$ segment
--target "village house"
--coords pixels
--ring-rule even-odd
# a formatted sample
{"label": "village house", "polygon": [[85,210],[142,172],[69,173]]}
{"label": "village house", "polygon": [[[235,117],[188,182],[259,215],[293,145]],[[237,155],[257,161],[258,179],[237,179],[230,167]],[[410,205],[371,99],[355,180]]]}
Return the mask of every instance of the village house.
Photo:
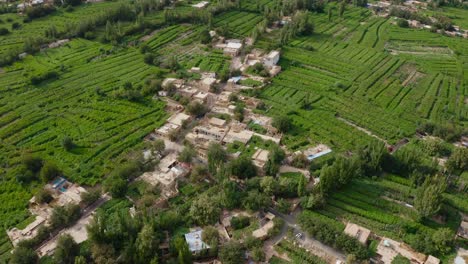
{"label": "village house", "polygon": [[191,6],[199,9],[205,8],[208,4],[209,6],[209,2],[207,1],[202,1],[198,3]]}
{"label": "village house", "polygon": [[233,129],[231,128],[225,137],[223,141],[225,143],[229,143],[240,142],[244,144],[247,144],[251,139],[254,134],[254,133],[248,130],[243,129],[237,130],[239,129]]}
{"label": "village house", "polygon": [[268,235],[268,232],[273,228],[275,224],[274,224],[273,220],[275,217],[276,216],[270,213],[267,213],[260,221],[260,225],[261,227],[257,229],[252,232],[252,236],[258,239],[266,239]]}
{"label": "village house", "polygon": [[[332,150],[327,146],[323,144],[320,144],[312,148],[309,148],[303,151],[302,154],[304,154],[307,158],[308,160],[312,160],[325,155],[332,152]],[[294,154],[298,154],[301,152],[298,152]]]}
{"label": "village house", "polygon": [[192,98],[198,91],[199,90],[190,85],[183,85],[179,90],[178,88],[178,93],[183,96],[190,98]]}
{"label": "village house", "polygon": [[210,247],[210,246],[203,241],[202,240],[202,236],[203,230],[196,230],[191,232],[184,235],[186,241],[190,251],[193,254],[197,254],[201,252],[202,250],[211,248]]}
{"label": "village house", "polygon": [[213,126],[207,126],[201,125],[203,126],[198,126],[193,129],[193,132],[199,137],[204,138],[208,140],[214,141],[221,142],[226,134],[227,130],[225,128],[221,128]]}
{"label": "village house", "polygon": [[424,254],[415,251],[410,247],[404,243],[398,242],[388,238],[383,237],[377,247],[377,257],[382,263],[387,264],[391,264],[393,260],[396,256],[401,255],[406,258],[410,260],[414,264],[439,264],[440,260],[433,256],[427,256]]}
{"label": "village house", "polygon": [[270,53],[266,55],[263,59],[263,64],[267,67],[275,67],[278,62],[280,58],[280,54],[279,51],[271,51]]}
{"label": "village house", "polygon": [[261,149],[257,149],[255,153],[253,154],[252,159],[253,163],[259,170],[263,171],[265,165],[268,160],[269,152],[269,151]]}
{"label": "village house", "polygon": [[201,78],[200,85],[199,83],[201,89],[204,89],[205,91],[209,91],[210,89],[214,87],[217,82],[216,78],[212,77],[207,77],[202,79]]}
{"label": "village house", "polygon": [[146,172],[138,178],[143,180],[152,185],[156,186],[157,185],[161,187],[161,194],[167,198],[173,197],[177,192],[177,187],[176,180],[181,177],[185,177],[190,171],[190,167],[185,164],[178,162],[177,157],[177,152],[172,152],[167,155],[161,159],[157,167],[154,171],[150,172]]}
{"label": "village house", "polygon": [[179,131],[183,126],[184,122],[187,122],[191,120],[191,116],[181,112],[180,112],[176,114],[167,119],[167,121],[164,125],[159,128],[155,130],[156,135],[160,136],[161,137],[167,137],[172,133]]}
{"label": "village house", "polygon": [[464,215],[462,215],[462,220],[458,229],[457,236],[459,236],[461,238],[468,239],[468,216]]}
{"label": "village house", "polygon": [[371,231],[368,229],[352,223],[347,223],[344,233],[354,238],[355,238],[361,243],[365,245],[367,244]]}
{"label": "village house", "polygon": [[213,117],[209,119],[209,124],[213,126],[215,126],[221,128],[225,127],[227,123],[227,121],[226,120],[214,117]]}
{"label": "village house", "polygon": [[23,229],[13,228],[7,231],[7,233],[13,245],[16,246],[21,241],[25,239],[30,239],[35,237],[39,228],[44,225],[47,225],[53,211],[53,208],[59,206],[64,206],[70,204],[80,204],[81,200],[81,194],[87,192],[84,188],[76,184],[71,183],[62,177],[58,177],[51,182],[45,185],[44,189],[50,193],[52,197],[52,201],[48,203],[38,203],[35,196],[29,200],[29,211],[36,216],[35,220]]}
{"label": "village house", "polygon": [[226,40],[225,43],[219,43],[215,45],[215,48],[222,49],[224,54],[232,57],[237,56],[240,52],[243,46],[242,41],[237,39],[229,39],[231,40]]}
{"label": "village house", "polygon": [[162,83],[162,85],[161,85],[163,89],[166,89],[170,87],[170,85],[173,85],[177,88],[181,88],[184,83],[184,80],[180,79],[172,78],[165,78]]}
{"label": "village house", "polygon": [[203,104],[207,103],[210,96],[210,93],[205,92],[201,91],[202,92],[199,92],[193,96],[194,101],[196,101]]}

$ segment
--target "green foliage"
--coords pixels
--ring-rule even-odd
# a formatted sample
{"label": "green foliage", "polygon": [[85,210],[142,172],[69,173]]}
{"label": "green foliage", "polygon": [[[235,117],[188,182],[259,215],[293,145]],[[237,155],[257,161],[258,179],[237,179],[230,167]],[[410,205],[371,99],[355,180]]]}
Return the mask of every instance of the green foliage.
{"label": "green foliage", "polygon": [[13,252],[10,262],[10,263],[15,264],[20,264],[37,263],[38,259],[39,259],[35,251],[31,248],[24,247],[22,246],[18,246]]}
{"label": "green foliage", "polygon": [[250,225],[250,218],[246,216],[239,216],[237,217],[232,217],[231,222],[230,220],[231,227],[235,230],[241,229],[246,227]]}
{"label": "green foliage", "polygon": [[77,243],[75,242],[71,236],[67,234],[68,235],[61,235],[57,241],[57,248],[55,249],[54,256],[54,260],[59,264],[74,264],[75,262],[75,258],[79,253],[79,247]]}
{"label": "green foliage", "polygon": [[53,199],[53,198],[51,194],[48,190],[44,189],[41,189],[36,193],[35,197],[35,201],[40,204],[43,203],[48,203],[52,201]]}
{"label": "green foliage", "polygon": [[62,173],[58,167],[53,163],[49,162],[45,162],[43,166],[40,171],[40,177],[42,181],[46,183],[51,181],[56,178],[62,175]]}
{"label": "green foliage", "polygon": [[343,230],[336,225],[330,224],[331,220],[326,220],[322,217],[318,217],[310,211],[305,211],[299,216],[298,220],[303,229],[307,231],[310,235],[326,244],[334,246],[338,249],[343,251],[348,254],[353,254],[359,259],[366,259],[368,255],[367,249],[356,239],[349,236],[343,233]]}
{"label": "green foliage", "polygon": [[249,157],[241,156],[236,159],[232,160],[229,165],[231,175],[233,175],[239,178],[244,179],[250,178],[256,176],[257,172],[256,173],[256,168]]}
{"label": "green foliage", "polygon": [[416,209],[421,217],[429,217],[435,214],[440,210],[443,199],[442,193],[444,192],[446,187],[445,179],[443,176],[439,176],[432,179],[428,178],[421,187],[417,190],[416,195],[414,202],[415,209]]}
{"label": "green foliage", "polygon": [[244,256],[244,250],[241,244],[237,242],[233,241],[229,241],[231,242],[226,243],[221,249],[219,253],[219,257],[222,262],[222,263],[229,264],[237,264],[241,258],[242,260]]}
{"label": "green foliage", "polygon": [[394,264],[410,264],[410,260],[400,254],[398,254],[392,261],[391,263]]}
{"label": "green foliage", "polygon": [[272,126],[276,128],[280,131],[284,133],[288,132],[292,127],[292,123],[290,118],[286,116],[282,115],[278,115],[280,116],[275,116],[272,121]]}
{"label": "green foliage", "polygon": [[192,219],[199,225],[203,226],[213,224],[218,220],[221,210],[220,210],[218,202],[210,197],[203,195],[193,202],[190,208],[190,212],[189,213]]}

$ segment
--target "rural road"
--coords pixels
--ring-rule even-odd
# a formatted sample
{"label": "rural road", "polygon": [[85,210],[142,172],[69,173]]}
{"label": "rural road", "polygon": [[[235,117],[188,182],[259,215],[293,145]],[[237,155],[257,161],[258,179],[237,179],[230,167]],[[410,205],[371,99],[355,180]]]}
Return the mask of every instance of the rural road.
{"label": "rural road", "polygon": [[305,232],[301,229],[296,220],[297,216],[300,212],[299,210],[296,210],[289,215],[283,214],[272,208],[269,208],[267,211],[284,220],[285,224],[282,229],[278,235],[266,241],[264,247],[266,254],[266,259],[269,260],[274,254],[273,246],[281,241],[286,235],[288,228],[292,228],[294,230],[294,234],[301,233],[303,234],[303,238],[294,240],[303,248],[317,256],[318,256],[330,263],[335,263],[339,260],[345,263],[346,256],[341,252],[331,247],[324,244],[310,236]]}

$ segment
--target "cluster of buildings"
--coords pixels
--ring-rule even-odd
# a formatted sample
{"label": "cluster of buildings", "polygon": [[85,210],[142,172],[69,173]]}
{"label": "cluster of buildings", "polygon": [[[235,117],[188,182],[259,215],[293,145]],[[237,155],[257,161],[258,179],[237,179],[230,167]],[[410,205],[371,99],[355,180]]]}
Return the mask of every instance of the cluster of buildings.
{"label": "cluster of buildings", "polygon": [[177,183],[177,179],[184,177],[190,172],[190,167],[188,164],[182,163],[177,160],[178,156],[178,152],[172,151],[161,159],[160,160],[154,171],[146,172],[138,178],[154,186],[159,186],[161,190],[161,195],[167,199],[176,196],[178,193]]}
{"label": "cluster of buildings", "polygon": [[[395,5],[390,1],[380,1],[373,3],[368,3],[367,7],[371,9],[376,15],[384,17],[388,17],[390,14],[390,9],[393,7],[415,13],[416,12],[427,9],[428,2],[413,0],[405,0],[402,5]],[[436,33],[447,35],[447,36],[468,38],[468,30],[461,29],[459,26],[453,26],[453,30],[449,31],[449,30],[438,29]],[[407,20],[409,27],[419,29],[432,29],[431,25],[424,24],[417,20],[412,20]],[[436,23],[437,19],[433,17],[429,17],[432,23]]]}
{"label": "cluster of buildings", "polygon": [[34,217],[35,215],[35,220],[23,229],[13,228],[7,231],[7,233],[13,245],[16,246],[22,240],[34,238],[37,234],[39,227],[50,224],[48,222],[52,216],[53,208],[70,204],[79,204],[81,201],[81,194],[87,191],[84,188],[72,183],[61,177],[59,177],[51,183],[45,185],[44,189],[50,193],[53,199],[48,203],[40,203],[36,201],[36,197],[31,198],[29,202],[29,210]]}
{"label": "cluster of buildings", "polygon": [[400,255],[408,259],[411,263],[416,264],[439,264],[441,260],[431,255],[428,256],[424,254],[415,251],[409,246],[404,243],[396,241],[386,237],[380,237],[374,234],[368,229],[353,223],[347,223],[344,233],[348,235],[357,239],[362,244],[366,245],[371,237],[379,241],[377,248],[376,255],[373,260],[376,263],[387,264],[391,264],[394,259],[399,255]]}
{"label": "cluster of buildings", "polygon": [[222,50],[224,54],[233,57],[239,55],[244,45],[243,44],[241,40],[237,39],[230,39],[226,40],[222,37],[220,37],[218,43],[214,44],[214,48]]}
{"label": "cluster of buildings", "polygon": [[23,11],[28,7],[38,6],[47,3],[43,0],[32,0],[28,1],[25,1],[17,5],[17,9],[22,12]]}

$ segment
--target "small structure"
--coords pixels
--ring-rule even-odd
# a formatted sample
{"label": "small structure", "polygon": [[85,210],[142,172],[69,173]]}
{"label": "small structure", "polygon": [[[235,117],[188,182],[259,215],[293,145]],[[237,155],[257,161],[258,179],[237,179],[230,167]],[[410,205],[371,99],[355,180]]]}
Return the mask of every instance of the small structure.
{"label": "small structure", "polygon": [[275,217],[273,214],[269,213],[267,213],[264,218],[260,220],[261,226],[260,228],[255,230],[252,232],[252,236],[258,239],[265,239],[268,235],[268,233],[274,226],[275,225],[273,220]]}
{"label": "small structure", "polygon": [[347,223],[344,233],[354,238],[355,238],[361,243],[365,245],[366,245],[369,237],[371,233],[372,232],[368,229],[352,223]]}
{"label": "small structure", "polygon": [[267,161],[268,161],[269,151],[261,149],[257,149],[257,150],[252,157],[252,160],[255,166],[260,169],[263,170],[264,167]]}
{"label": "small structure", "polygon": [[221,142],[226,134],[226,129],[213,126],[198,126],[194,128],[193,132],[199,137],[204,138],[208,140],[214,141]]}
{"label": "small structure", "polygon": [[247,130],[243,129],[244,130],[239,130],[231,128],[225,137],[223,141],[225,143],[233,143],[236,141],[240,142],[244,144],[247,144],[250,140],[254,134],[252,131]]}
{"label": "small structure", "polygon": [[151,172],[146,172],[139,177],[145,181],[152,185],[160,185],[162,190],[162,195],[168,198],[173,196],[173,194],[177,192],[176,180],[181,177],[183,177],[189,173],[190,169],[182,163],[179,163],[177,159],[177,152],[172,152],[160,160],[159,164],[155,170]]}
{"label": "small structure", "polygon": [[202,1],[198,3],[191,6],[193,7],[201,9],[205,7],[210,3],[206,1]]}
{"label": "small structure", "polygon": [[190,233],[188,233],[184,235],[190,251],[194,254],[200,253],[202,250],[211,248],[206,243],[202,241],[202,230],[198,230]]}
{"label": "small structure", "polygon": [[209,91],[216,83],[216,78],[212,77],[206,77],[201,80],[200,85],[201,88],[207,90],[205,91]]}
{"label": "small structure", "polygon": [[41,225],[42,226],[45,222],[47,220],[40,216],[36,216],[36,219],[22,230],[20,230],[16,228],[12,228],[12,229],[7,231],[7,235],[8,235],[13,245],[14,246],[15,246],[21,241],[25,239],[29,239],[33,238],[37,235],[37,231]]}
{"label": "small structure", "polygon": [[268,67],[272,67],[276,65],[278,62],[280,58],[280,54],[279,51],[271,51],[270,53],[263,58],[263,64]]}
{"label": "small structure", "polygon": [[171,123],[176,125],[181,126],[186,122],[190,120],[191,120],[191,116],[181,112],[172,116],[168,119],[167,120],[168,123]]}
{"label": "small structure", "polygon": [[226,42],[224,43],[219,43],[215,45],[215,48],[222,49],[224,53],[225,54],[230,56],[233,57],[238,55],[243,46],[241,40],[235,39],[229,39],[231,40],[226,40]]}
{"label": "small structure", "polygon": [[308,150],[303,151],[303,153],[307,158],[308,160],[312,160],[327,154],[332,152],[332,150],[327,146],[323,144],[320,144],[316,146],[317,147],[306,149]]}
{"label": "small structure", "polygon": [[421,28],[421,23],[419,21],[415,20],[408,20],[408,23],[410,27],[415,28]]}
{"label": "small structure", "polygon": [[462,238],[467,239],[468,239],[468,216],[464,215],[462,215],[462,220],[458,229],[457,235]]}
{"label": "small structure", "polygon": [[377,254],[381,262],[385,264],[391,264],[393,259],[397,256],[400,255],[410,260],[414,264],[430,264],[434,263],[435,264],[440,263],[439,259],[431,255],[427,256],[424,254],[415,251],[407,245],[393,240],[385,237],[383,237],[377,247]]}
{"label": "small structure", "polygon": [[184,81],[184,80],[173,78],[167,78],[165,79],[164,79],[161,86],[165,89],[169,88],[170,85],[174,85],[176,88],[180,88],[183,85]]}
{"label": "small structure", "polygon": [[61,39],[63,40],[58,40],[49,44],[48,47],[51,48],[56,48],[62,46],[70,41],[69,39]]}
{"label": "small structure", "polygon": [[225,127],[227,122],[225,122],[227,121],[219,118],[213,117],[209,119],[209,124],[213,126],[220,127],[220,128]]}
{"label": "small structure", "polygon": [[209,97],[210,97],[210,94],[206,92],[201,91],[199,92],[193,96],[194,101],[198,101],[198,102],[202,103],[202,104],[207,102]]}
{"label": "small structure", "polygon": [[437,258],[431,255],[430,254],[424,264],[440,264],[440,259]]}
{"label": "small structure", "polygon": [[155,130],[155,132],[158,136],[165,137],[169,136],[169,135],[175,131],[178,131],[183,126],[184,122],[189,121],[192,117],[184,113],[181,112],[174,115],[167,119],[167,121],[164,125],[159,128]]}

